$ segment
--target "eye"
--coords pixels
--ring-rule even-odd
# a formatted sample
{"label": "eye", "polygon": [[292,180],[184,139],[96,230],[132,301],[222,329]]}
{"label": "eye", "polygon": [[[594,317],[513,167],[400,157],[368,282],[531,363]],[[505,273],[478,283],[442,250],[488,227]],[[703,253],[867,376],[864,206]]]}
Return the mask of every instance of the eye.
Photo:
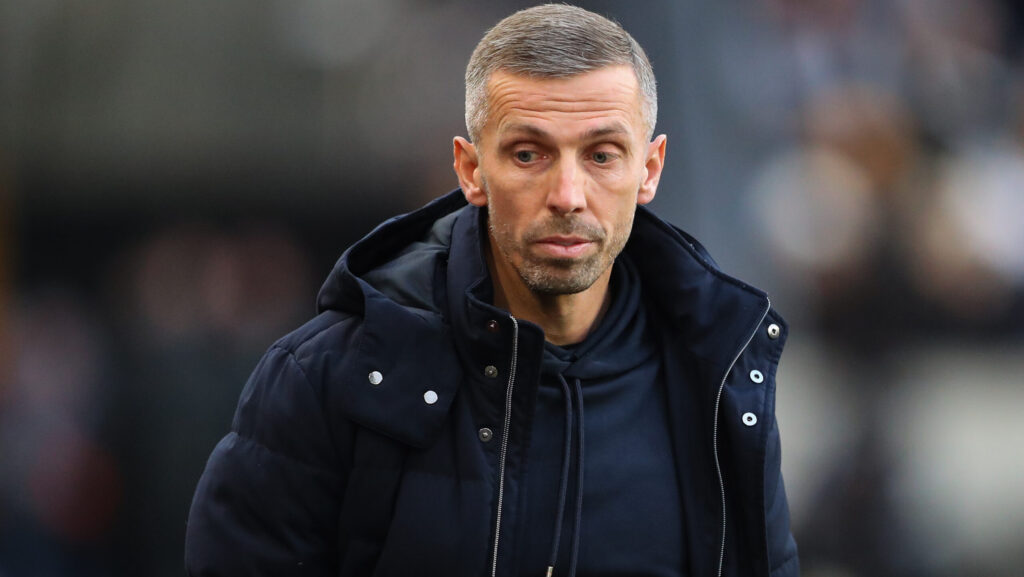
{"label": "eye", "polygon": [[592,158],[596,163],[600,164],[604,164],[611,161],[613,157],[608,153],[599,151],[592,154]]}
{"label": "eye", "polygon": [[537,153],[529,150],[519,150],[514,153],[514,156],[517,161],[523,163],[529,163],[537,159]]}

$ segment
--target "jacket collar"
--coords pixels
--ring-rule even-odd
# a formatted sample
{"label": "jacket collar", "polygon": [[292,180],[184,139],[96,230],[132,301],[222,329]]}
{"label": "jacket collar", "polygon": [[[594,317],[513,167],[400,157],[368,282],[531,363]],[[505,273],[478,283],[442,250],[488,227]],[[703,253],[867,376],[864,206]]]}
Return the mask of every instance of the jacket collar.
{"label": "jacket collar", "polygon": [[[505,338],[511,322],[508,313],[489,305],[491,290],[481,241],[482,210],[468,205],[459,189],[433,201],[420,210],[387,220],[344,253],[320,291],[317,302],[319,310],[339,310],[363,317],[361,324],[337,368],[337,379],[343,399],[342,411],[359,424],[416,447],[429,447],[439,432],[463,377],[454,342],[464,358],[483,361],[506,350]],[[721,272],[699,242],[639,206],[627,250],[637,268],[656,315],[671,329],[691,354],[724,369],[728,366],[768,304],[766,294]],[[439,275],[433,290],[445,293],[431,297],[438,307],[434,310],[404,306],[362,278],[372,269],[387,263],[430,234],[441,220],[445,229],[440,236],[449,246],[429,273]],[[369,375],[376,370],[383,377],[380,385],[369,384]],[[537,326],[522,322],[521,330],[540,333]],[[429,390],[438,396],[434,403],[425,402]]]}
{"label": "jacket collar", "polygon": [[764,292],[722,272],[701,244],[686,233],[656,216],[643,205],[637,211],[632,235],[625,249],[638,267],[647,295],[658,318],[675,332],[679,341],[695,356],[724,369],[730,365],[736,353],[743,347],[770,302]]}
{"label": "jacket collar", "polygon": [[[450,254],[446,278],[446,287],[449,319],[454,331],[456,348],[467,366],[483,372],[487,365],[506,365],[512,352],[512,322],[510,313],[493,305],[493,287],[486,261],[486,211],[474,206],[469,206],[461,211],[453,227]],[[535,324],[518,319],[519,343],[528,342],[541,346],[544,341],[543,331]]]}
{"label": "jacket collar", "polygon": [[[766,293],[722,272],[704,248],[696,239],[658,217],[646,207],[638,206],[630,239],[625,250],[636,267],[652,311],[693,355],[721,368],[727,367],[747,339],[769,302]],[[497,335],[506,333],[509,314],[491,305],[493,293],[484,255],[482,235],[486,229],[486,212],[471,206],[463,210],[454,226],[447,278],[448,302],[451,318],[460,342],[460,353],[473,360],[498,357],[507,347]],[[521,321],[521,328],[542,335],[540,328]],[[492,321],[499,323],[497,332],[493,328]]]}

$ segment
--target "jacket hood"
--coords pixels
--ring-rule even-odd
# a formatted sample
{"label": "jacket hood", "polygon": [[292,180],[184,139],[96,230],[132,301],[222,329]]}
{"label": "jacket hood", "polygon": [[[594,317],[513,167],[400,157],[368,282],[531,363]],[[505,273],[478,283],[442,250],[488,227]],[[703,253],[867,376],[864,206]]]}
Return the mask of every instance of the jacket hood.
{"label": "jacket hood", "polygon": [[468,204],[459,190],[432,201],[417,211],[397,216],[385,221],[343,253],[319,291],[317,299],[317,312],[336,310],[362,314],[368,293],[387,297],[398,304],[422,310],[439,311],[433,284],[434,265],[437,258],[446,258],[451,238],[451,221],[455,216],[455,212]]}
{"label": "jacket hood", "polygon": [[[466,203],[461,195],[450,194],[434,201],[418,211],[389,219],[344,252],[320,290],[317,300],[318,313],[338,313],[360,317],[362,321],[347,346],[349,354],[328,356],[340,360],[340,365],[331,367],[340,397],[339,410],[353,421],[367,428],[418,448],[430,447],[441,430],[462,378],[460,364],[451,345],[450,332],[436,300],[444,292],[435,290],[434,282],[447,259],[448,247],[446,225]],[[365,394],[368,380],[375,394]]]}

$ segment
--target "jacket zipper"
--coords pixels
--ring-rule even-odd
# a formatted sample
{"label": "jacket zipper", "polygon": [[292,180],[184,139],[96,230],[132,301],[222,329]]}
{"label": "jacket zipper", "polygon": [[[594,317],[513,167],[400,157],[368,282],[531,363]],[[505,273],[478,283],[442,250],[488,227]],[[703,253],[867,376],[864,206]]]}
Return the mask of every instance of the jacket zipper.
{"label": "jacket zipper", "polygon": [[509,315],[513,325],[512,348],[512,356],[506,393],[504,422],[502,439],[500,451],[499,480],[499,487],[492,558],[491,577],[496,577],[497,560],[499,545],[505,482],[506,461],[511,420],[512,399],[514,382],[516,374],[518,350],[518,321],[514,316]]}
{"label": "jacket zipper", "polygon": [[771,308],[770,300],[768,300],[767,306],[760,317],[753,330],[743,345],[736,354],[723,376],[719,386],[715,405],[713,439],[714,459],[716,471],[720,488],[722,511],[722,536],[717,574],[718,577],[722,577],[725,550],[727,514],[726,509],[726,496],[719,458],[718,449],[718,428],[720,403],[725,383],[728,377],[739,358],[749,346]]}

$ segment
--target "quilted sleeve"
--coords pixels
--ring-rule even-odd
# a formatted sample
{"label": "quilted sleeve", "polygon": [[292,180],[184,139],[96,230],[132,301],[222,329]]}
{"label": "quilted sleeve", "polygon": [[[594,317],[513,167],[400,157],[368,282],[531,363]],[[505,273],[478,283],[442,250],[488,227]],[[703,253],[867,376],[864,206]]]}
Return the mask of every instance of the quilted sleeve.
{"label": "quilted sleeve", "polygon": [[216,446],[199,481],[187,523],[185,559],[187,574],[193,577],[328,575],[335,573],[338,560],[338,511],[347,476],[331,437],[319,395],[291,353],[275,346],[263,357],[243,391],[230,433]]}

